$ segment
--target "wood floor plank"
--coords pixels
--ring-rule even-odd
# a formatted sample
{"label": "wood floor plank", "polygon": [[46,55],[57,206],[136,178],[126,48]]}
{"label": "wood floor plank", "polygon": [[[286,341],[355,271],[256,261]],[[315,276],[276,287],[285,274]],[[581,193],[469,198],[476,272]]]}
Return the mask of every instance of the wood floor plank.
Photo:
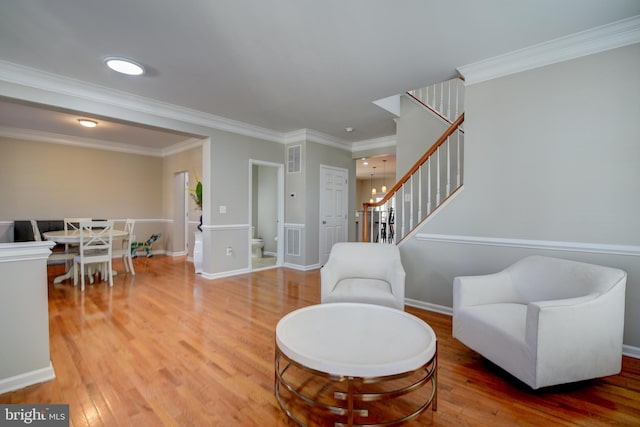
{"label": "wood floor plank", "polygon": [[[304,272],[281,268],[210,281],[194,274],[192,264],[179,257],[135,258],[136,277],[121,273],[115,277],[113,289],[103,282],[88,285],[84,295],[69,282],[54,285],[51,280],[61,271],[55,267],[49,269],[49,297],[51,358],[57,377],[51,381],[0,395],[0,403],[69,403],[72,426],[294,426],[280,409],[273,394],[274,330],[279,319],[295,309],[319,303],[320,271]],[[452,338],[450,316],[407,307],[407,311],[429,322],[438,337],[439,361],[438,410],[425,412],[407,426],[640,426],[640,360],[623,357],[623,373],[615,376],[534,391]],[[314,417],[312,425],[330,425],[326,419]],[[115,268],[123,272],[122,263],[116,263]],[[384,410],[394,413],[391,405]]]}

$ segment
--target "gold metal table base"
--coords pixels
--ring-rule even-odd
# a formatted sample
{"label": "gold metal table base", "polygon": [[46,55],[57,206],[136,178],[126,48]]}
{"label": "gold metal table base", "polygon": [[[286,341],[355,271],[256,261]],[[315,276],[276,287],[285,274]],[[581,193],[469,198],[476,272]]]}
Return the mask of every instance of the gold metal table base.
{"label": "gold metal table base", "polygon": [[[301,426],[307,426],[295,412],[301,412],[305,409],[335,417],[335,427],[376,426],[380,427],[394,425],[414,419],[431,405],[433,411],[437,411],[437,342],[434,355],[426,364],[415,370],[394,375],[375,377],[361,377],[332,375],[309,368],[286,356],[275,342],[275,379],[274,392],[280,406],[287,416]],[[362,423],[359,419],[371,416],[369,409],[362,407],[363,403],[381,401],[390,405],[392,400],[422,390],[426,384],[431,384],[431,389],[426,398],[397,418],[390,420],[376,420],[370,423]],[[282,391],[288,392],[288,399],[283,398]]]}

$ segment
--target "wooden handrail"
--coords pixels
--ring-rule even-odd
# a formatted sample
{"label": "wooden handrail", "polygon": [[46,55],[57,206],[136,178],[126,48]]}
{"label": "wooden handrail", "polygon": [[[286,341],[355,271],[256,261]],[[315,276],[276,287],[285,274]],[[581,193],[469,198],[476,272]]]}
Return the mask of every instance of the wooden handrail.
{"label": "wooden handrail", "polygon": [[[421,100],[409,92],[406,92],[407,97],[408,96],[423,107],[429,110],[429,111],[437,116],[447,123],[452,124],[452,123],[449,118],[446,117],[437,110]],[[463,129],[459,130],[463,133],[465,133]]]}
{"label": "wooden handrail", "polygon": [[363,242],[368,242],[368,211],[370,207],[378,207],[384,205],[394,195],[428,159],[441,145],[445,143],[448,139],[464,121],[464,113],[462,113],[437,140],[416,162],[413,166],[387,193],[381,201],[370,203],[372,202],[364,202],[363,205],[364,214],[363,223]]}

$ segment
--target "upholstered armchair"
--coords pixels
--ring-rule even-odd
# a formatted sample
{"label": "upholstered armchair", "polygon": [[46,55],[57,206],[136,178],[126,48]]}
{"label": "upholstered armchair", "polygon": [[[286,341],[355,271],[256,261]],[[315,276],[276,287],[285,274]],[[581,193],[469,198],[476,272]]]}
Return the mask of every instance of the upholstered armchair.
{"label": "upholstered armchair", "polygon": [[538,256],[531,256],[517,262],[499,273],[480,276],[455,277],[453,287],[453,336],[463,343],[534,389],[616,374],[621,371],[625,300],[626,272],[618,269],[561,259]]}
{"label": "upholstered armchair", "polygon": [[405,280],[405,271],[402,265],[398,248],[395,244],[375,243],[340,242],[333,245],[327,262],[321,269],[321,303],[338,302],[358,302],[382,305],[403,310],[404,306]]}

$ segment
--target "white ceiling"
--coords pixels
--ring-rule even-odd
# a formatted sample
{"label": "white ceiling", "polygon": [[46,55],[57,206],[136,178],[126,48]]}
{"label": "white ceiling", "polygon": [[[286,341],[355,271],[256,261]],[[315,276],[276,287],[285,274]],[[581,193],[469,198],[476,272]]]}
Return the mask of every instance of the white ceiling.
{"label": "white ceiling", "polygon": [[[640,14],[640,0],[378,0],[108,0],[32,0],[0,2],[0,68],[16,65],[87,83],[108,91],[122,92],[283,133],[307,128],[348,144],[395,134],[393,115],[374,105],[372,101],[456,76],[457,67]],[[106,123],[90,131],[74,126],[81,112],[47,110],[39,106],[16,104],[4,91],[0,82],[0,126],[86,138],[161,150],[193,136],[99,118]],[[120,76],[103,65],[106,56],[127,56],[145,65],[149,73],[141,77]]]}

